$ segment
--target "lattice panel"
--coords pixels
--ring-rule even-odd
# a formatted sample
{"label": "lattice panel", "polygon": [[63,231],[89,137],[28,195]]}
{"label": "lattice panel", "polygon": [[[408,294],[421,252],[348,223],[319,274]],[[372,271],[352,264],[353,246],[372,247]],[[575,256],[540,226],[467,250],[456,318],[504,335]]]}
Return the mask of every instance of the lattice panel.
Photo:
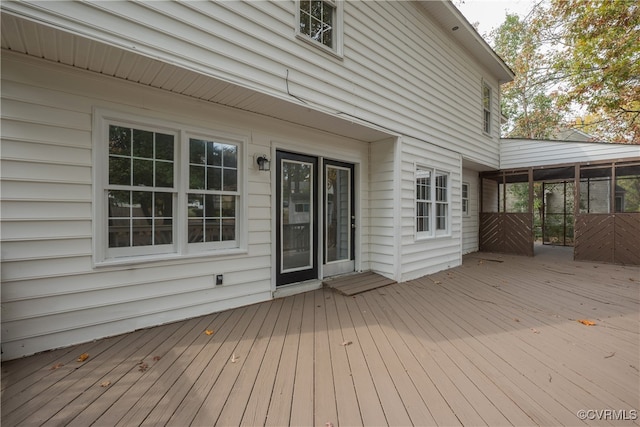
{"label": "lattice panel", "polygon": [[640,265],[640,213],[618,213],[616,214],[582,214],[577,216],[576,220],[575,235],[574,258],[578,260],[633,265]]}
{"label": "lattice panel", "polygon": [[581,214],[576,217],[574,236],[575,241],[574,246],[574,259],[586,261],[606,262],[613,263],[613,247],[614,237],[613,217],[608,214]]}
{"label": "lattice panel", "polygon": [[480,213],[480,251],[495,252],[529,256],[533,256],[533,235],[532,230],[533,218],[532,214],[522,213]]}
{"label": "lattice panel", "polygon": [[618,264],[633,265],[640,265],[640,213],[620,213],[615,214],[614,225],[614,239],[615,243],[614,250],[614,262]]}

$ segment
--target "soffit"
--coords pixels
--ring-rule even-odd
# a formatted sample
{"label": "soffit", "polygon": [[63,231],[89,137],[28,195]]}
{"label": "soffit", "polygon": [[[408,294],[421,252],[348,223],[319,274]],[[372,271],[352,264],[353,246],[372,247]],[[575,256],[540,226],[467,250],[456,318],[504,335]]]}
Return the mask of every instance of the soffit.
{"label": "soffit", "polygon": [[229,82],[203,72],[189,69],[146,56],[138,52],[91,39],[2,11],[1,18],[1,48],[11,51],[21,53],[78,68],[169,91],[202,100],[282,120],[304,126],[363,141],[372,142],[389,137],[390,133],[369,123],[350,117],[340,118],[333,113],[302,102],[284,93],[279,97]]}

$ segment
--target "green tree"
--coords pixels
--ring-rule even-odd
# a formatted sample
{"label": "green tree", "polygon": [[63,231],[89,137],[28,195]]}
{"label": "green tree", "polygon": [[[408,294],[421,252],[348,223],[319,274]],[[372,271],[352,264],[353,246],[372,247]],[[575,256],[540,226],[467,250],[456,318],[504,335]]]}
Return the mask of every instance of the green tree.
{"label": "green tree", "polygon": [[[502,25],[489,34],[489,40],[495,50],[516,73],[514,81],[503,86],[502,99],[503,112],[509,121],[503,126],[503,136],[510,137],[545,138],[552,136],[560,126],[578,128],[601,140],[613,142],[640,143],[640,6],[636,0],[551,0],[535,2],[528,16],[507,15]],[[591,119],[582,125],[568,119],[571,114],[587,114]]]}
{"label": "green tree", "polygon": [[502,86],[501,91],[502,111],[507,120],[502,129],[502,136],[541,139],[550,138],[560,125],[564,112],[556,103],[552,90],[555,80],[549,73],[551,66],[546,45],[543,38],[542,23],[535,12],[539,9],[534,8],[527,17],[522,18],[514,14],[507,14],[504,23],[489,34],[489,38],[494,49],[516,74],[514,80]]}
{"label": "green tree", "polygon": [[552,0],[548,10],[541,7],[542,16],[546,16],[546,30],[555,47],[553,66],[555,73],[562,76],[563,82],[558,99],[561,106],[578,105],[600,118],[590,125],[589,132],[610,140],[621,142],[640,143],[640,4],[635,0]]}

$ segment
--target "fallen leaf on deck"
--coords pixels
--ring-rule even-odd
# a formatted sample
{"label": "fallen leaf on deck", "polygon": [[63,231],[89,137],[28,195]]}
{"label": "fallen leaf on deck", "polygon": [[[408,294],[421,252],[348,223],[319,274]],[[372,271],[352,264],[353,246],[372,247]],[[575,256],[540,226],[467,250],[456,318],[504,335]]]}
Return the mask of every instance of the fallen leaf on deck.
{"label": "fallen leaf on deck", "polygon": [[596,323],[592,321],[584,319],[579,319],[577,321],[587,326],[592,326],[596,325]]}
{"label": "fallen leaf on deck", "polygon": [[162,358],[159,356],[154,356],[153,359],[154,361],[158,361]]}
{"label": "fallen leaf on deck", "polygon": [[103,387],[107,387],[112,383],[109,381],[105,381],[101,383],[100,386]]}
{"label": "fallen leaf on deck", "polygon": [[146,363],[143,363],[139,364],[139,371],[141,372],[145,372],[148,368],[148,364]]}
{"label": "fallen leaf on deck", "polygon": [[65,365],[62,363],[58,363],[54,365],[50,368],[50,370],[54,370],[58,369],[63,366]]}
{"label": "fallen leaf on deck", "polygon": [[532,328],[531,327],[531,331],[534,333],[538,334],[541,332],[537,330],[538,329]]}
{"label": "fallen leaf on deck", "polygon": [[88,353],[83,353],[78,357],[77,362],[83,362],[89,358],[90,357]]}
{"label": "fallen leaf on deck", "polygon": [[521,321],[517,318],[513,318],[513,319],[515,322],[519,322]]}
{"label": "fallen leaf on deck", "polygon": [[211,335],[215,332],[212,330],[207,330],[209,329],[205,330],[205,334],[207,335]]}
{"label": "fallen leaf on deck", "polygon": [[345,341],[340,345],[343,346],[347,346],[352,344],[352,341]]}
{"label": "fallen leaf on deck", "polygon": [[236,356],[234,352],[231,359],[231,360],[232,363],[236,363],[239,359],[240,358]]}

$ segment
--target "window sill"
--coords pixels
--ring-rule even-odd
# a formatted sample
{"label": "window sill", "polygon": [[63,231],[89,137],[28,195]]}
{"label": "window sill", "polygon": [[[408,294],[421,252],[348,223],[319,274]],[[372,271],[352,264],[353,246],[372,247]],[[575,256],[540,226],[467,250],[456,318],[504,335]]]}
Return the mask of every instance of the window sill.
{"label": "window sill", "polygon": [[326,53],[342,61],[344,58],[341,48],[337,49],[332,49],[316,41],[311,39],[307,36],[303,34],[296,33],[296,38],[301,41],[320,50],[321,51]]}
{"label": "window sill", "polygon": [[425,241],[434,240],[445,238],[451,238],[453,233],[449,232],[447,234],[427,235],[422,236],[420,235],[416,235],[414,240],[417,242],[421,242]]}
{"label": "window sill", "polygon": [[248,250],[244,248],[236,248],[232,249],[224,249],[182,254],[171,253],[171,254],[146,255],[142,256],[134,256],[108,259],[94,262],[94,269],[100,269],[114,267],[127,267],[138,266],[142,267],[149,266],[153,266],[153,264],[174,265],[192,262],[200,262],[209,261],[213,258],[233,257],[248,254]]}

